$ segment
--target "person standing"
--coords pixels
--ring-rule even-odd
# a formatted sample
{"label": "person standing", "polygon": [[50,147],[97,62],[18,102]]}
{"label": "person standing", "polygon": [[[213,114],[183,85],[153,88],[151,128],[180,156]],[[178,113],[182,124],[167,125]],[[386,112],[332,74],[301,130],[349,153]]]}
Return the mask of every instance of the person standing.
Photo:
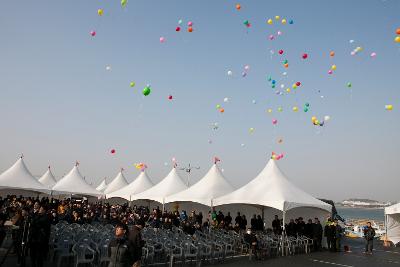
{"label": "person standing", "polygon": [[130,245],[132,246],[133,256],[132,254],[133,260],[133,265],[129,266],[131,267],[140,267],[141,265],[142,249],[144,245],[144,240],[143,240],[141,235],[141,231],[145,225],[144,221],[140,219],[135,223],[135,224],[130,232],[128,237]]}
{"label": "person standing", "polygon": [[30,254],[32,263],[32,267],[43,267],[44,261],[47,255],[48,251],[51,224],[49,219],[46,213],[46,207],[38,205],[39,207],[34,214],[32,220],[29,232],[30,235],[29,240]]}
{"label": "person standing", "polygon": [[366,241],[365,253],[373,255],[372,254],[373,246],[373,242],[375,235],[375,231],[372,227],[370,222],[367,222],[367,226],[364,230],[364,237]]}
{"label": "person standing", "polygon": [[338,224],[338,220],[336,219],[334,220],[335,234],[335,250],[336,252],[340,252],[341,250],[341,239],[343,234],[343,230],[341,226]]}
{"label": "person standing", "polygon": [[108,252],[110,256],[110,261],[107,267],[132,267],[134,263],[133,255],[135,254],[134,248],[133,248],[128,239],[128,227],[121,223],[117,223],[115,230],[115,238],[109,243]]}
{"label": "person standing", "polygon": [[312,237],[313,235],[314,250],[316,251],[320,251],[321,249],[321,244],[322,240],[323,230],[322,226],[318,218],[315,218],[314,221],[313,228],[313,232]]}
{"label": "person standing", "polygon": [[275,218],[272,222],[272,228],[275,235],[280,235],[281,224],[279,219],[277,214],[276,216],[275,214]]}
{"label": "person standing", "polygon": [[333,245],[333,235],[332,231],[331,224],[332,223],[331,218],[328,218],[328,219],[325,226],[324,231],[327,242],[327,246],[329,251],[332,251]]}

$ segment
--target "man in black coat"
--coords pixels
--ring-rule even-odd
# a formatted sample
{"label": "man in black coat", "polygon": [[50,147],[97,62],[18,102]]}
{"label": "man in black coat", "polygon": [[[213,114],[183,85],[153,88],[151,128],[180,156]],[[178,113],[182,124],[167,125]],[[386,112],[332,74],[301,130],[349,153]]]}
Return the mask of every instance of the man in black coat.
{"label": "man in black coat", "polygon": [[129,238],[128,236],[129,242],[133,248],[133,263],[132,267],[140,267],[142,253],[142,249],[144,245],[144,240],[143,240],[141,235],[141,231],[145,225],[144,221],[140,219],[135,223],[135,224],[132,229],[129,233]]}
{"label": "man in black coat", "polygon": [[[49,241],[50,235],[50,230],[51,224],[49,219],[46,213],[46,207],[38,205],[40,207],[35,209],[36,213],[33,214],[32,219],[30,226],[29,233],[29,242],[30,252],[32,267],[43,267],[43,264],[48,252]],[[34,204],[37,206],[37,203]]]}
{"label": "man in black coat", "polygon": [[313,224],[311,219],[310,218],[305,226],[305,228],[304,235],[308,238],[312,239],[313,237]]}
{"label": "man in black coat", "polygon": [[259,214],[257,217],[257,227],[259,231],[264,231],[264,224],[263,220]]}
{"label": "man in black coat", "polygon": [[276,216],[275,214],[275,218],[272,222],[272,228],[275,235],[280,235],[281,231],[281,225],[280,221],[277,214]]}
{"label": "man in black coat", "polygon": [[323,230],[322,226],[318,218],[315,218],[312,230],[313,242],[315,251],[320,251],[321,249],[321,244],[322,240]]}
{"label": "man in black coat", "polygon": [[252,231],[256,231],[258,230],[257,219],[255,214],[254,214],[252,219],[251,220],[251,229]]}
{"label": "man in black coat", "polygon": [[328,218],[328,219],[325,226],[324,231],[325,236],[327,240],[327,244],[329,252],[330,251],[332,251],[333,245],[334,247],[333,238],[333,234],[332,228],[331,226],[332,222],[331,218]]}
{"label": "man in black coat", "polygon": [[128,238],[128,227],[121,223],[117,223],[115,230],[115,238],[109,243],[108,252],[110,257],[110,261],[107,267],[131,267],[134,263],[135,248],[134,247]]}

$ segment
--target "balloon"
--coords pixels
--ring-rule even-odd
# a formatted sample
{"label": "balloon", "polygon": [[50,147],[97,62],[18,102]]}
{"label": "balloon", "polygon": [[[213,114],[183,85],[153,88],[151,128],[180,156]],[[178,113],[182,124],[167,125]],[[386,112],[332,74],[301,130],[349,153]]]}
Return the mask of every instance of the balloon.
{"label": "balloon", "polygon": [[337,68],[337,66],[336,65],[332,65],[331,68],[332,70],[336,70]]}
{"label": "balloon", "polygon": [[289,88],[287,88],[286,91],[288,93],[290,93],[291,89]]}
{"label": "balloon", "polygon": [[278,36],[282,35],[282,33],[283,32],[279,31],[277,33]]}
{"label": "balloon", "polygon": [[193,28],[192,27],[188,27],[188,32],[193,32]]}
{"label": "balloon", "polygon": [[249,21],[248,20],[244,20],[243,23],[244,25],[248,25],[249,23]]}
{"label": "balloon", "polygon": [[175,30],[178,32],[179,32],[181,28],[178,26],[178,28],[177,26]]}
{"label": "balloon", "polygon": [[220,108],[219,111],[220,113],[224,113],[225,109],[224,111],[224,108]]}
{"label": "balloon", "polygon": [[115,149],[111,149],[110,153],[111,151],[111,154],[115,154],[116,150]]}
{"label": "balloon", "polygon": [[370,57],[374,57],[372,58],[376,57],[377,54],[374,52],[373,51],[370,55]]}
{"label": "balloon", "polygon": [[242,143],[241,146],[242,147],[244,147],[246,145]]}
{"label": "balloon", "polygon": [[150,86],[146,86],[143,90],[143,92],[142,92],[144,96],[148,96],[151,92],[151,90]]}
{"label": "balloon", "polygon": [[221,107],[220,103],[219,105],[218,103],[216,106],[217,109],[220,109]]}
{"label": "balloon", "polygon": [[278,121],[277,119],[273,119],[272,122],[273,125],[275,125],[279,122]]}
{"label": "balloon", "polygon": [[279,144],[283,142],[283,139],[279,138],[281,139],[277,139],[279,140],[277,141]]}
{"label": "balloon", "polygon": [[318,119],[314,116],[311,118],[312,122],[314,122]]}
{"label": "balloon", "polygon": [[291,109],[295,112],[299,111],[298,110],[298,107],[296,106],[295,106]]}
{"label": "balloon", "polygon": [[332,70],[328,70],[328,74],[332,74],[334,72]]}
{"label": "balloon", "polygon": [[286,19],[282,19],[281,23],[282,21],[282,24],[286,24],[287,20],[286,22]]}
{"label": "balloon", "polygon": [[308,58],[308,54],[306,53],[305,52],[302,56],[303,59],[307,59]]}
{"label": "balloon", "polygon": [[294,83],[292,86],[293,89],[296,89],[297,87],[296,83],[295,85]]}
{"label": "balloon", "polygon": [[276,84],[276,81],[274,80],[272,80],[272,84]]}
{"label": "balloon", "polygon": [[241,5],[240,4],[236,4],[236,9],[239,10],[241,9]]}
{"label": "balloon", "polygon": [[272,35],[269,35],[269,40],[274,40],[275,36],[274,38],[274,35],[270,34]]}
{"label": "balloon", "polygon": [[283,64],[287,64],[288,62],[288,60],[286,58],[283,62]]}
{"label": "balloon", "polygon": [[280,16],[275,16],[275,19],[278,20],[280,19]]}
{"label": "balloon", "polygon": [[400,35],[400,28],[397,28],[396,30],[396,34]]}
{"label": "balloon", "polygon": [[231,70],[230,69],[227,73],[228,76],[232,76],[232,74],[233,74]]}
{"label": "balloon", "polygon": [[354,51],[352,51],[351,54],[353,56],[357,53]]}
{"label": "balloon", "polygon": [[290,19],[289,24],[294,24],[294,22],[295,21],[291,20]]}
{"label": "balloon", "polygon": [[396,36],[398,37],[395,37],[394,41],[397,43],[400,43],[400,36]]}
{"label": "balloon", "polygon": [[245,65],[244,68],[245,70],[249,70],[250,66],[249,65]]}
{"label": "balloon", "polygon": [[352,40],[349,40],[349,43],[354,43],[354,40],[350,39]]}
{"label": "balloon", "polygon": [[267,80],[270,81],[272,80],[272,77],[270,75]]}
{"label": "balloon", "polygon": [[179,18],[178,23],[180,26],[183,22],[183,20],[181,19],[180,20]]}
{"label": "balloon", "polygon": [[103,14],[103,9],[98,9],[97,12],[99,16],[102,16]]}
{"label": "balloon", "polygon": [[309,103],[305,103],[305,106],[308,107],[311,105]]}
{"label": "balloon", "polygon": [[272,113],[272,109],[268,109],[268,111],[267,109],[268,113]]}
{"label": "balloon", "polygon": [[249,131],[251,133],[253,133],[255,129],[254,128],[250,128]]}
{"label": "balloon", "polygon": [[393,106],[391,105],[385,105],[385,109],[389,111],[393,110]]}
{"label": "balloon", "polygon": [[128,1],[129,0],[121,0],[121,6],[124,8],[126,5]]}
{"label": "balloon", "polygon": [[278,111],[281,112],[283,111],[282,107],[278,107]]}
{"label": "balloon", "polygon": [[256,100],[252,100],[252,104],[256,104]]}
{"label": "balloon", "polygon": [[96,34],[96,31],[91,31],[90,34],[93,38]]}
{"label": "balloon", "polygon": [[223,101],[225,102],[225,103],[229,101],[229,100],[226,96]]}
{"label": "balloon", "polygon": [[273,23],[272,19],[268,19],[267,23],[271,25]]}
{"label": "balloon", "polygon": [[334,57],[335,56],[335,52],[333,51],[330,52],[330,57]]}
{"label": "balloon", "polygon": [[134,87],[135,86],[135,82],[130,82],[130,87]]}
{"label": "balloon", "polygon": [[173,98],[172,94],[171,96],[170,94],[168,97],[169,100],[172,100]]}
{"label": "balloon", "polygon": [[247,75],[247,73],[246,72],[242,72],[242,77],[246,77]]}
{"label": "balloon", "polygon": [[284,52],[283,50],[279,50],[278,53],[282,55]]}
{"label": "balloon", "polygon": [[306,112],[308,112],[309,109],[306,107],[304,107],[303,111]]}
{"label": "balloon", "polygon": [[280,85],[281,89],[282,89],[286,86],[283,84]]}
{"label": "balloon", "polygon": [[106,70],[108,71],[111,70],[111,66],[106,66]]}
{"label": "balloon", "polygon": [[352,86],[352,85],[349,81],[347,84],[347,87],[351,88]]}
{"label": "balloon", "polygon": [[161,43],[164,43],[165,42],[165,38],[164,37],[160,37],[159,39]]}
{"label": "balloon", "polygon": [[300,82],[296,82],[296,86],[300,86],[302,84]]}
{"label": "balloon", "polygon": [[191,21],[189,21],[187,25],[190,27],[193,26],[193,22]]}

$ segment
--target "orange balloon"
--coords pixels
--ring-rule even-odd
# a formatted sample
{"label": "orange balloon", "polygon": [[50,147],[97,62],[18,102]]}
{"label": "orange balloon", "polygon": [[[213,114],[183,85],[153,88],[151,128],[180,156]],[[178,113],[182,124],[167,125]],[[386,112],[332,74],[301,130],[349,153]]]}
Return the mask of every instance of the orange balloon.
{"label": "orange balloon", "polygon": [[220,113],[224,113],[225,110],[222,108],[218,111],[220,111]]}
{"label": "orange balloon", "polygon": [[330,54],[331,57],[334,57],[335,56],[335,52],[333,51],[331,51]]}
{"label": "orange balloon", "polygon": [[289,66],[287,62],[285,65],[284,63],[284,67],[287,68],[289,68],[287,67]]}
{"label": "orange balloon", "polygon": [[397,28],[396,30],[396,34],[400,35],[400,28]]}
{"label": "orange balloon", "polygon": [[193,30],[193,28],[192,27],[188,27],[188,32],[192,32]]}
{"label": "orange balloon", "polygon": [[239,10],[241,9],[241,5],[240,4],[236,4],[236,9]]}

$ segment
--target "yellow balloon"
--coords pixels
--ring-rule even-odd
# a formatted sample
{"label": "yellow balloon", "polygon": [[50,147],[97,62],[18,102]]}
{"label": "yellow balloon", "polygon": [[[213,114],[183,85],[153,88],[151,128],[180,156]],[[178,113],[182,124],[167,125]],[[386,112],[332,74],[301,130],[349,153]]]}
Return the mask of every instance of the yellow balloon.
{"label": "yellow balloon", "polygon": [[336,70],[337,68],[337,66],[336,65],[332,65],[331,68],[332,70]]}
{"label": "yellow balloon", "polygon": [[280,16],[275,16],[275,19],[278,20],[280,19]]}
{"label": "yellow balloon", "polygon": [[385,105],[385,109],[391,111],[393,109],[393,105]]}
{"label": "yellow balloon", "polygon": [[130,87],[134,87],[135,86],[135,82],[130,82]]}
{"label": "yellow balloon", "polygon": [[294,83],[292,86],[293,89],[296,89],[297,87],[296,83],[295,85]]}
{"label": "yellow balloon", "polygon": [[282,21],[282,24],[286,24],[287,20],[286,22],[286,19],[282,19],[281,23]]}
{"label": "yellow balloon", "polygon": [[291,90],[289,89],[291,88],[287,88],[286,91],[288,93],[290,93]]}
{"label": "yellow balloon", "polygon": [[400,43],[400,36],[396,36],[394,40],[396,43]]}
{"label": "yellow balloon", "polygon": [[267,23],[271,25],[273,23],[272,19],[268,19]]}
{"label": "yellow balloon", "polygon": [[268,111],[267,109],[268,113],[272,113],[272,109],[268,109]]}
{"label": "yellow balloon", "polygon": [[103,9],[98,9],[97,13],[98,13],[99,16],[102,16],[103,14]]}
{"label": "yellow balloon", "polygon": [[314,122],[318,119],[314,116],[311,118],[312,122]]}
{"label": "yellow balloon", "polygon": [[281,112],[283,111],[282,107],[278,107],[278,111]]}
{"label": "yellow balloon", "polygon": [[295,112],[299,111],[298,110],[298,107],[296,106],[295,106],[291,109]]}

